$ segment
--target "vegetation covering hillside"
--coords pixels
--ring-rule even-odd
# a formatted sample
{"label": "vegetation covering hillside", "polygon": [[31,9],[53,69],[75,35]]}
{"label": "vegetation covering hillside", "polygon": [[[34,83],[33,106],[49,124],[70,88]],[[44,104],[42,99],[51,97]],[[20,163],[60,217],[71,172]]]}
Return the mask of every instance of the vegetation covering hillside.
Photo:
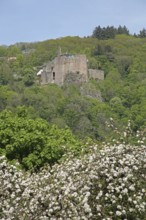
{"label": "vegetation covering hillside", "polygon": [[[110,117],[114,118],[115,122],[121,128],[131,119],[133,132],[145,126],[146,112],[146,63],[145,59],[146,49],[146,38],[140,38],[128,35],[116,35],[114,39],[102,40],[90,37],[83,38],[75,37],[67,37],[59,39],[36,43],[28,44],[24,43],[7,47],[0,47],[0,110],[8,109],[15,113],[17,112],[17,106],[26,106],[29,116],[35,118],[40,117],[46,120],[51,124],[55,124],[62,128],[66,126],[70,127],[74,134],[81,138],[87,136],[96,139],[102,140],[107,137],[109,132],[104,124]],[[105,81],[96,81],[92,80],[86,84],[78,85],[71,84],[65,85],[61,88],[55,85],[48,85],[41,87],[38,84],[36,76],[37,71],[41,68],[44,63],[54,58],[59,46],[62,48],[62,51],[74,54],[86,54],[89,61],[89,67],[96,68],[102,68],[105,72]]]}
{"label": "vegetation covering hillside", "polygon": [[[128,28],[119,26],[118,29],[111,27],[102,28],[97,26],[90,37],[69,37],[33,43],[20,43],[6,47],[0,45],[0,183],[0,219],[6,220],[10,219],[33,220],[52,220],[56,219],[81,220],[95,219],[108,220],[146,220],[146,110],[146,29],[141,30],[139,35],[130,36]],[[59,46],[63,53],[76,54],[86,54],[89,68],[104,69],[105,79],[97,81],[93,79],[85,83],[66,83],[60,87],[54,84],[40,86],[36,74],[45,64],[56,56]]]}

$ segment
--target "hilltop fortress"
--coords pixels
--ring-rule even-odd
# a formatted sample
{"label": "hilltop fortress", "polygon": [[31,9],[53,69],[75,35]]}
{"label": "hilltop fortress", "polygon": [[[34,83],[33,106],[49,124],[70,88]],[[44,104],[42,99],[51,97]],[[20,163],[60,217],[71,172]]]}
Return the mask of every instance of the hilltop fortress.
{"label": "hilltop fortress", "polygon": [[39,78],[39,82],[42,86],[43,85],[50,83],[54,83],[58,85],[62,85],[65,83],[79,82],[77,83],[86,82],[92,78],[99,80],[103,80],[104,78],[104,72],[103,70],[93,69],[88,69],[87,60],[86,55],[81,55],[61,54],[61,52],[59,52],[57,57],[56,57],[51,61],[46,64],[37,74]]}

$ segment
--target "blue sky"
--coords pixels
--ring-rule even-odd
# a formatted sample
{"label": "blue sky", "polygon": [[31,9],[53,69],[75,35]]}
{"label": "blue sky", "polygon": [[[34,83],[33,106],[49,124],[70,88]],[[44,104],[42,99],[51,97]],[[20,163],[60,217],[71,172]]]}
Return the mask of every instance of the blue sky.
{"label": "blue sky", "polygon": [[130,31],[130,33],[139,33],[139,31],[146,27],[146,0],[0,0],[0,45],[4,44],[7,45],[13,44],[17,42],[31,42],[42,41],[48,39],[53,39],[66,36],[78,36],[82,37],[91,35],[95,27],[99,25],[102,27],[109,25],[114,25],[116,28],[120,25],[125,25]]}

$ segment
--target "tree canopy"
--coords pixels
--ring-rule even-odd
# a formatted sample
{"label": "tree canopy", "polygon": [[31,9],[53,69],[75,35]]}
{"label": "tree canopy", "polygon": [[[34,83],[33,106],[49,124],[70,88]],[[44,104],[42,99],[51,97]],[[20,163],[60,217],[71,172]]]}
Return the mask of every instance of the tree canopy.
{"label": "tree canopy", "polygon": [[[105,27],[97,26],[94,31],[92,36],[83,38],[77,37],[66,37],[54,40],[50,40],[34,43],[22,43],[6,47],[0,47],[0,111],[11,111],[16,122],[23,123],[25,128],[28,118],[18,117],[18,108],[24,106],[29,116],[30,123],[41,133],[33,120],[35,120],[40,124],[48,123],[48,130],[53,129],[53,126],[57,126],[57,129],[64,129],[69,128],[76,139],[84,140],[89,138],[95,141],[104,141],[114,139],[114,133],[107,125],[109,118],[113,118],[115,122],[115,127],[118,127],[122,133],[127,123],[131,119],[131,128],[133,132],[144,129],[146,124],[146,65],[145,61],[146,47],[145,29],[140,31],[140,35],[132,36],[126,26],[120,26],[116,28],[112,26]],[[43,86],[39,85],[36,74],[43,66],[47,62],[52,60],[56,55],[59,46],[63,53],[78,54],[86,54],[88,61],[88,68],[102,69],[105,75],[105,79],[99,81],[91,79],[89,82],[77,84],[74,83],[66,84],[61,87],[54,84],[50,84]],[[18,131],[17,142],[21,141],[21,132]],[[15,136],[11,127],[10,135]],[[5,148],[4,143],[0,143],[4,150]],[[14,121],[11,116],[10,122],[12,120],[15,128]],[[29,134],[22,134],[29,138]],[[3,133],[3,126],[0,131]],[[32,137],[36,137],[32,132]]]}

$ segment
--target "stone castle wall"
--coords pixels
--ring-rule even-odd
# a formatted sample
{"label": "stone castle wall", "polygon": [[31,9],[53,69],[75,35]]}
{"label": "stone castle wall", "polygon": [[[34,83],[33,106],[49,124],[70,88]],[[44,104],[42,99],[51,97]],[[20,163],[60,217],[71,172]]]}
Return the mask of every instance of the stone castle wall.
{"label": "stone castle wall", "polygon": [[90,69],[88,70],[89,78],[89,79],[94,78],[92,79],[104,80],[104,71],[102,70],[94,69]]}
{"label": "stone castle wall", "polygon": [[58,84],[63,84],[64,82],[65,76],[70,73],[76,73],[80,74],[84,76],[83,78],[84,82],[88,78],[87,73],[88,69],[87,68],[86,56],[84,55],[75,55],[77,56],[71,55],[62,55],[57,57],[56,57],[54,61],[54,66],[55,78],[55,82]]}
{"label": "stone castle wall", "polygon": [[88,81],[89,78],[102,79],[104,79],[104,74],[102,70],[94,70],[90,69],[88,70],[87,64],[87,60],[86,55],[74,55],[64,54],[66,55],[61,55],[57,56],[54,60],[50,62],[40,71],[39,72],[38,76],[40,77],[40,83],[42,84],[55,83],[59,85],[63,85],[66,78],[67,75],[68,77],[68,74],[76,74],[76,76],[78,75],[77,79],[78,78],[80,82],[84,82]]}

